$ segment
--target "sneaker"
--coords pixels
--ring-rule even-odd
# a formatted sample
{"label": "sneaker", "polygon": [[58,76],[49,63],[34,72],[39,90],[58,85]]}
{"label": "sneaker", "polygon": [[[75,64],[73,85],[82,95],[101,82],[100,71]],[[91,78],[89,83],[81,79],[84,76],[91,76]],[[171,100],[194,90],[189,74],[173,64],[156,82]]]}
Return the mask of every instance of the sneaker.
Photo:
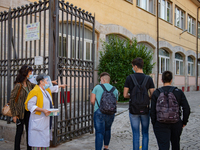
{"label": "sneaker", "polygon": [[104,148],[103,150],[110,150],[105,148]]}

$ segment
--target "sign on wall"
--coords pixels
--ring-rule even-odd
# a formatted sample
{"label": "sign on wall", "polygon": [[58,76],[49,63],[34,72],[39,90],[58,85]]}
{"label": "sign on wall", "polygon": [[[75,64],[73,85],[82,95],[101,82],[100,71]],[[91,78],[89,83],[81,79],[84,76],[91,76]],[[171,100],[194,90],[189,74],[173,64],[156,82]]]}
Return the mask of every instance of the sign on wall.
{"label": "sign on wall", "polygon": [[39,33],[40,29],[40,22],[35,22],[37,23],[28,24],[26,25],[25,32],[25,41],[38,40],[40,39],[40,31]]}

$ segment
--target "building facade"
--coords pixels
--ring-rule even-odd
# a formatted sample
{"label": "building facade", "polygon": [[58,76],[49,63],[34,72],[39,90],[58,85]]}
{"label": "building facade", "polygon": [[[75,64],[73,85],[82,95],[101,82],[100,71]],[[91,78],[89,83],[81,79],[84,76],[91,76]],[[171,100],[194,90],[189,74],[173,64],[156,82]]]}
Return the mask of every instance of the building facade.
{"label": "building facade", "polygon": [[[197,63],[198,65],[198,85],[200,85],[200,59],[197,62],[197,57],[196,53],[197,45],[196,36],[197,35],[197,26],[200,33],[200,25],[199,18],[197,18],[197,9],[200,5],[199,1],[195,0],[158,0],[159,26],[159,86],[162,86],[161,77],[162,72],[166,70],[172,71],[174,75],[173,85],[178,87],[185,91],[196,90],[196,84]],[[106,39],[110,34],[115,34],[119,36],[131,39],[136,38],[139,44],[143,44],[150,50],[154,51],[154,58],[153,63],[158,61],[157,60],[157,0],[83,0],[68,0],[68,2],[79,8],[87,10],[90,13],[95,14],[95,57],[95,84],[97,84],[98,75],[97,77],[99,58],[99,51],[103,50],[101,41]],[[89,60],[91,59],[92,38],[92,30],[90,24],[85,24],[84,47],[84,59]],[[35,1],[30,0],[11,1],[1,0],[0,5],[0,11],[8,10],[9,6],[11,8],[23,5]],[[152,76],[155,83],[157,83],[157,65],[155,65],[152,71]],[[200,56],[200,50],[198,50],[198,59]],[[198,47],[200,47],[200,43],[199,41]],[[67,39],[67,36],[63,37]]]}

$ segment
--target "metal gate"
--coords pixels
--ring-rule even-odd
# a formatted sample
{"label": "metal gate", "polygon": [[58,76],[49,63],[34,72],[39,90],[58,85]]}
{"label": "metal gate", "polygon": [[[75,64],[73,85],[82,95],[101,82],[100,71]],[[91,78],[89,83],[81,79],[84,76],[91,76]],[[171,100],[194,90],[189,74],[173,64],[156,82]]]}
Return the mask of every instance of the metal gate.
{"label": "metal gate", "polygon": [[[25,64],[31,66],[34,70],[34,74],[45,73],[50,75],[52,79],[58,79],[58,82],[67,84],[66,88],[53,95],[54,107],[60,109],[60,113],[58,117],[54,117],[53,136],[53,144],[56,145],[59,143],[70,140],[83,134],[93,132],[93,108],[90,102],[90,94],[94,81],[94,76],[95,28],[95,17],[71,4],[58,0],[44,0],[19,7],[12,10],[1,12],[0,17],[0,99],[0,109],[9,101],[10,93],[13,88],[13,83],[21,66]],[[27,28],[35,25],[38,27],[39,34],[33,35],[28,34]],[[36,56],[42,56],[43,59],[42,64],[35,65]],[[10,121],[11,119],[4,116],[0,113],[0,119]],[[36,35],[36,39],[32,38]]]}

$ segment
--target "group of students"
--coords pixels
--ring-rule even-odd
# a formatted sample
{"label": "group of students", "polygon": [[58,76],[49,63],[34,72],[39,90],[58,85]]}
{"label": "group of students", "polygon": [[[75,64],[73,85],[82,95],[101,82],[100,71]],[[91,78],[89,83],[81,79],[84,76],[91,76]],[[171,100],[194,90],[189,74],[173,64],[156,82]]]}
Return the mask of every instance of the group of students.
{"label": "group of students", "polygon": [[[16,122],[16,130],[14,150],[20,150],[21,137],[23,133],[24,126],[25,124],[26,130],[27,150],[48,150],[50,145],[51,131],[52,117],[49,116],[51,112],[49,109],[53,107],[52,93],[57,93],[60,87],[65,88],[66,84],[51,86],[50,88],[50,83],[47,81],[49,77],[45,74],[41,74],[37,76],[36,81],[37,81],[37,85],[28,81],[33,77],[32,73],[33,69],[29,66],[25,65],[21,67],[14,83],[15,85],[11,92],[10,103],[10,107],[14,122]],[[51,82],[54,84],[57,84],[56,80]]]}
{"label": "group of students", "polygon": [[[142,150],[148,150],[149,134],[148,135],[150,118],[153,125],[153,129],[158,143],[159,150],[169,150],[171,141],[172,150],[180,150],[180,137],[183,129],[187,124],[190,112],[190,108],[187,100],[181,89],[171,86],[173,74],[169,71],[163,72],[162,77],[163,87],[154,90],[154,84],[152,78],[143,73],[143,67],[144,63],[142,58],[135,58],[132,62],[132,67],[134,74],[132,74],[127,77],[125,82],[123,96],[129,99],[129,115],[133,137],[133,150],[139,150],[140,128],[140,123],[142,128]],[[29,66],[25,65],[21,67],[21,68],[15,81],[15,86],[11,93],[10,102],[10,107],[14,123],[16,121],[15,150],[20,150],[20,144],[24,126],[24,124],[26,128],[27,146],[27,150],[44,150],[49,149],[50,143],[52,119],[49,115],[52,112],[48,110],[53,107],[52,93],[57,92],[60,87],[65,88],[66,84],[49,87],[51,86],[47,81],[47,75],[43,74],[38,75],[36,79],[37,85],[32,83],[28,80],[33,77],[32,73],[33,69]],[[90,100],[94,107],[94,115],[95,141],[95,150],[102,150],[102,147],[107,150],[111,139],[111,128],[116,112],[116,105],[118,98],[118,90],[110,84],[110,74],[104,71],[100,76],[101,84],[95,86],[91,94]],[[51,83],[57,84],[56,80]]]}
{"label": "group of students", "polygon": [[[152,123],[155,136],[158,144],[159,150],[170,150],[170,142],[171,144],[172,150],[180,150],[180,137],[183,129],[186,125],[188,121],[190,113],[190,107],[184,93],[179,89],[171,85],[172,83],[173,75],[171,71],[166,71],[162,73],[162,78],[163,86],[155,90],[154,84],[152,78],[148,76],[143,73],[143,66],[144,64],[143,59],[138,57],[132,61],[132,67],[134,74],[127,76],[124,86],[123,97],[129,99],[129,114],[130,122],[132,130],[133,138],[133,150],[140,150],[140,123],[142,128],[142,150],[148,150],[149,134],[149,127],[150,117]],[[116,109],[114,101],[118,101],[118,90],[110,84],[110,75],[104,71],[100,76],[100,84],[94,87],[92,92],[90,101],[94,106],[94,116],[95,138],[95,149],[98,150],[108,150],[109,143],[111,138],[111,127],[114,120]]]}

